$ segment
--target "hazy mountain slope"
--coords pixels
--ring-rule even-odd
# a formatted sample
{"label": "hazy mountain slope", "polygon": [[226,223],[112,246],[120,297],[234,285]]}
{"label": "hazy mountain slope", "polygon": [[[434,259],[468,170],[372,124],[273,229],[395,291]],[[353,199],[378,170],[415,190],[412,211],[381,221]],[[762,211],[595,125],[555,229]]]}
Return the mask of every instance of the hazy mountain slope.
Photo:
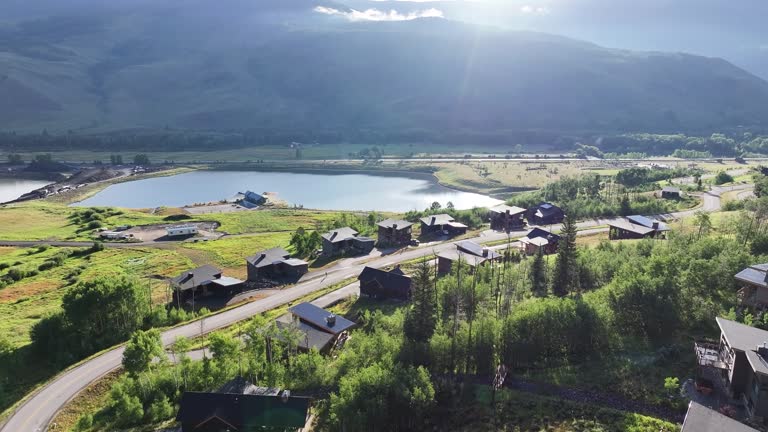
{"label": "hazy mountain slope", "polygon": [[351,23],[311,11],[318,3],[345,10],[336,3],[310,0],[233,0],[222,8],[204,0],[191,0],[182,7],[176,2],[137,0],[129,5],[96,8],[75,15],[66,10],[55,16],[22,15],[23,5],[14,5],[18,21],[0,25],[0,90],[8,91],[19,103],[0,103],[0,128],[105,130],[139,126],[156,127],[168,125],[199,129],[369,129],[418,128],[428,130],[484,130],[532,129],[609,131],[620,130],[706,130],[768,124],[768,83],[724,61],[681,54],[641,53],[605,49],[592,44],[544,34],[500,31],[441,20],[377,23]]}

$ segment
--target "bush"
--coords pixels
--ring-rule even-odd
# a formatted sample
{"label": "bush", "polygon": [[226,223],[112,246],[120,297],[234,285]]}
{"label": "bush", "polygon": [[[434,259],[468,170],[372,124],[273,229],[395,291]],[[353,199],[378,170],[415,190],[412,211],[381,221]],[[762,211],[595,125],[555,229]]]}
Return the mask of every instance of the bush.
{"label": "bush", "polygon": [[177,214],[173,215],[169,215],[162,219],[168,221],[180,221],[192,219],[193,218],[189,215],[183,214]]}
{"label": "bush", "polygon": [[730,175],[724,171],[720,171],[716,176],[714,180],[714,184],[717,185],[721,185],[726,183],[730,183],[734,181],[734,178]]}
{"label": "bush", "polygon": [[12,281],[17,282],[25,278],[29,275],[29,272],[16,268],[11,268],[8,272],[6,276],[12,280]]}
{"label": "bush", "polygon": [[92,230],[94,229],[98,229],[102,227],[103,227],[103,223],[101,221],[95,220],[93,221],[92,221],[87,224],[87,228]]}
{"label": "bush", "polygon": [[75,426],[75,430],[81,432],[86,431],[92,428],[93,424],[93,416],[90,414],[85,414],[79,418]]}

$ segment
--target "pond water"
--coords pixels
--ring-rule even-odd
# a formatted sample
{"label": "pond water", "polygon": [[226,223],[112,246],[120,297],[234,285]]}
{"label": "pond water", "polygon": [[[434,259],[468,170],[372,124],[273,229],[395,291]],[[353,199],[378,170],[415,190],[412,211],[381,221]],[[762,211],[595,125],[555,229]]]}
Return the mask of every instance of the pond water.
{"label": "pond water", "polygon": [[432,179],[356,174],[304,173],[236,171],[196,171],[167,177],[159,177],[111,185],[97,194],[75,205],[82,206],[109,206],[133,208],[147,208],[163,206],[175,207],[197,203],[217,201],[230,198],[239,192],[250,190],[258,193],[275,192],[278,198],[292,205],[301,205],[306,208],[329,210],[373,210],[399,212],[411,210],[423,210],[436,201],[445,206],[450,200],[458,210],[496,205],[502,201],[483,195],[458,191],[442,186]]}
{"label": "pond water", "polygon": [[24,194],[52,183],[50,181],[40,180],[14,179],[12,178],[0,178],[0,203],[10,201],[18,198]]}

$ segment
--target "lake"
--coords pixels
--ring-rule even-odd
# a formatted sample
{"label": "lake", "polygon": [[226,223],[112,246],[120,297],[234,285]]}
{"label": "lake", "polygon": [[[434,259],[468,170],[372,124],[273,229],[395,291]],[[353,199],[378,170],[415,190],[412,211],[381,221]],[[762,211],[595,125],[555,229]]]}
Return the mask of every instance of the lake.
{"label": "lake", "polygon": [[8,178],[0,178],[0,202],[5,202],[17,199],[24,194],[52,183],[53,182],[42,180],[32,180]]}
{"label": "lake", "polygon": [[292,205],[301,205],[306,208],[328,210],[373,210],[399,212],[411,210],[423,210],[436,201],[444,206],[451,201],[457,209],[497,205],[501,201],[479,194],[457,191],[440,185],[432,179],[358,174],[302,173],[238,171],[196,171],[172,176],[151,178],[112,185],[95,195],[75,205],[80,206],[108,206],[134,208],[150,208],[164,206],[177,207],[197,203],[229,199],[239,192],[250,190],[258,193],[275,192],[278,198]]}

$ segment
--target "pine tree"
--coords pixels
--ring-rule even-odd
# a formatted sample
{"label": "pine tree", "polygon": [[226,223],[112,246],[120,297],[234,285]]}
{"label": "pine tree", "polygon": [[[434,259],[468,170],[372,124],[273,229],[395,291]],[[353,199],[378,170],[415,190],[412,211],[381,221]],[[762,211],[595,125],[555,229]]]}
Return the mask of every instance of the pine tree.
{"label": "pine tree", "polygon": [[404,332],[407,338],[414,342],[427,343],[434,333],[437,323],[437,306],[431,269],[427,260],[423,260],[418,266],[413,279],[414,283],[412,291],[412,305],[406,317],[404,325]]}
{"label": "pine tree", "polygon": [[576,239],[577,233],[577,229],[572,217],[566,215],[564,222],[555,265],[552,290],[554,294],[561,297],[578,288],[578,279]]}
{"label": "pine tree", "polygon": [[532,292],[535,297],[545,297],[547,293],[546,268],[541,250],[539,250],[534,257],[531,267],[529,277],[531,282]]}

